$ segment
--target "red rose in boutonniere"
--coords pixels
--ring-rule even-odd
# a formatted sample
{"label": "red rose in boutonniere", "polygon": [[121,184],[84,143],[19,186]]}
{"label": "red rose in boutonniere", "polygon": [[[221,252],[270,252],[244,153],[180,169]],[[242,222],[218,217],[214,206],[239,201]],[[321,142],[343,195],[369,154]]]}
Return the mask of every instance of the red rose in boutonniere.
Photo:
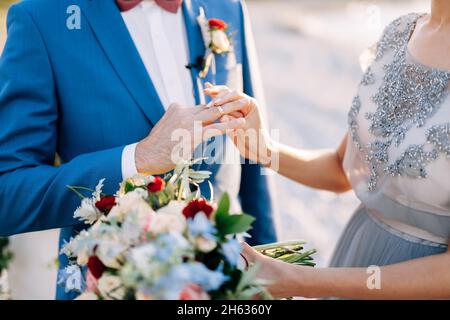
{"label": "red rose in boutonniere", "polygon": [[231,43],[230,36],[227,32],[228,26],[223,20],[217,19],[209,19],[208,24],[210,29],[211,39],[211,48],[214,53],[221,54],[231,51]]}
{"label": "red rose in boutonniere", "polygon": [[200,73],[200,77],[205,77],[208,72],[214,57],[214,54],[225,54],[231,52],[233,48],[232,44],[232,40],[233,34],[230,33],[228,29],[228,24],[224,21],[220,19],[212,18],[214,19],[207,19],[204,12],[203,8],[200,8],[200,14],[197,19],[201,29],[204,42],[207,50],[205,55],[204,62],[204,68]]}
{"label": "red rose in boutonniere", "polygon": [[208,21],[210,29],[225,30],[229,27],[228,26],[223,20],[217,19],[209,19],[209,21]]}

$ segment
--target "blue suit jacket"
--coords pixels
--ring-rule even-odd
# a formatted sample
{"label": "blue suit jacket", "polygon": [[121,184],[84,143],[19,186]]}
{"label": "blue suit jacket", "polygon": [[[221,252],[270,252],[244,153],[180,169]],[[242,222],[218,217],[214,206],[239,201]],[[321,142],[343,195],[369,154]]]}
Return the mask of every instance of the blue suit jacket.
{"label": "blue suit jacket", "polygon": [[[105,192],[114,192],[121,180],[121,157],[124,146],[144,138],[164,113],[162,104],[117,8],[113,0],[26,0],[10,7],[7,24],[8,37],[0,62],[0,236],[54,228],[62,228],[60,243],[66,241],[84,227],[72,216],[80,200],[65,187],[71,185],[92,187],[102,178],[106,178]],[[236,31],[234,55],[216,56],[216,72],[208,74],[205,80],[233,86],[236,80],[242,81],[245,92],[252,96],[253,90],[247,54],[242,3],[237,0],[185,0],[183,7],[189,42],[190,59],[194,62],[196,58],[204,55],[204,45],[196,19],[201,5],[205,10],[207,17],[220,18],[228,22],[232,31]],[[260,174],[260,166],[243,164],[240,181],[228,181],[229,185],[240,183],[241,205],[244,211],[253,214],[257,219],[252,234],[254,244],[275,241],[271,199],[266,177]],[[66,25],[68,6],[74,4],[81,8],[81,29],[69,30]],[[198,103],[200,92],[197,84],[198,70],[192,69],[195,96]],[[203,169],[217,173],[221,165],[204,165]],[[56,152],[61,157],[62,165],[58,167],[53,166]],[[58,298],[70,298],[62,290],[58,290]],[[60,257],[61,268],[68,262]]]}

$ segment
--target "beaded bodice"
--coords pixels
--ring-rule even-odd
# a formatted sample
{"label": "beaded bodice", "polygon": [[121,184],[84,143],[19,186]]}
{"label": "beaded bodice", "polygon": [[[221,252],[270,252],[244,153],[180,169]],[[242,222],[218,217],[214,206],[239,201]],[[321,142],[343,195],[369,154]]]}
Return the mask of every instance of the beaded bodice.
{"label": "beaded bodice", "polygon": [[450,215],[450,99],[448,95],[450,82],[450,71],[440,70],[422,65],[413,59],[408,50],[408,43],[417,21],[421,16],[417,14],[409,14],[394,21],[386,28],[379,42],[371,49],[372,61],[365,71],[349,113],[349,127],[350,135],[344,167],[357,194],[363,201],[382,194],[406,206],[442,215]]}

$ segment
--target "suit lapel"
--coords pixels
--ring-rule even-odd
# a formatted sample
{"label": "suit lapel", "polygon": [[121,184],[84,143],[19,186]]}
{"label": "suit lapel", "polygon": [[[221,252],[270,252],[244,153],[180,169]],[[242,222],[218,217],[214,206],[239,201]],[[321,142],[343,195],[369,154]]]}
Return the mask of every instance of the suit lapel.
{"label": "suit lapel", "polygon": [[[203,58],[205,54],[205,46],[199,24],[198,26],[197,18],[200,13],[199,9],[200,5],[197,0],[183,0],[183,13],[185,21],[186,28],[188,40],[189,52],[189,58],[191,64],[196,64],[199,58]],[[194,89],[195,99],[197,104],[203,103],[203,93],[202,91],[204,79],[200,79],[199,74],[200,70],[197,68],[192,68],[191,70],[192,80],[194,85]]]}
{"label": "suit lapel", "polygon": [[115,70],[137,104],[153,125],[157,123],[164,113],[164,108],[156,90],[151,80],[139,54],[117,7],[114,0],[91,0],[85,2],[82,10],[88,20],[96,37]]}

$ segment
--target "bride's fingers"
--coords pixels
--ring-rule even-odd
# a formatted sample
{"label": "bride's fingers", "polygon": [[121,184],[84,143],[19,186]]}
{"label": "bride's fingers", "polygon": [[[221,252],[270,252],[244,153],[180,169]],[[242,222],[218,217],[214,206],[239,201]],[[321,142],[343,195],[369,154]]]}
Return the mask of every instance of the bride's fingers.
{"label": "bride's fingers", "polygon": [[245,118],[245,115],[239,111],[235,111],[237,112],[232,112],[226,115],[221,117],[220,121],[222,122],[226,122],[234,119],[241,118]]}
{"label": "bride's fingers", "polygon": [[245,114],[243,112],[239,111],[235,111],[230,113],[227,115],[234,117],[234,118],[238,118],[245,117]]}
{"label": "bride's fingers", "polygon": [[220,122],[225,123],[235,119],[237,118],[230,115],[225,115],[220,118]]}
{"label": "bride's fingers", "polygon": [[[203,121],[204,124],[208,124],[214,122],[219,119],[223,116],[227,114],[233,113],[236,118],[239,118],[239,113],[245,116],[249,113],[248,107],[251,103],[251,100],[247,95],[240,99],[240,100],[228,103],[222,106],[222,105],[214,107],[206,106],[199,108],[199,112],[195,113],[195,120]],[[229,94],[226,94],[227,100],[231,99]]]}
{"label": "bride's fingers", "polygon": [[221,94],[225,94],[231,91],[230,90],[228,87],[222,85],[216,86],[212,85],[212,84],[208,82],[205,84],[206,88],[204,89],[204,93],[209,96],[214,97],[216,97]]}
{"label": "bride's fingers", "polygon": [[233,117],[236,118],[243,118],[243,116],[238,116],[236,115],[240,115],[239,111],[240,107],[238,105],[236,106],[228,106],[227,108],[219,107],[204,107],[200,108],[199,107],[200,111],[195,113],[194,116],[194,120],[198,121],[202,121],[203,125],[206,125],[211,124],[215,122],[224,116],[229,114],[233,112],[235,116]]}
{"label": "bride's fingers", "polygon": [[244,97],[238,100],[224,104],[220,106],[222,109],[224,113],[229,114],[238,112],[244,115],[245,117],[249,112],[249,108],[248,108],[251,104],[251,102],[249,98]]}
{"label": "bride's fingers", "polygon": [[230,91],[225,95],[220,95],[214,98],[214,105],[217,106],[222,105],[238,100],[243,99],[248,97],[244,94],[236,91]]}
{"label": "bride's fingers", "polygon": [[215,123],[204,127],[203,134],[203,139],[207,139],[211,138],[215,136],[226,134],[230,131],[236,130],[244,127],[246,122],[247,121],[243,118],[237,118],[239,119],[235,119],[225,122]]}
{"label": "bride's fingers", "polygon": [[244,257],[249,263],[255,263],[260,255],[256,250],[251,247],[251,246],[244,242],[244,243],[241,244],[242,248],[242,253],[241,253]]}

